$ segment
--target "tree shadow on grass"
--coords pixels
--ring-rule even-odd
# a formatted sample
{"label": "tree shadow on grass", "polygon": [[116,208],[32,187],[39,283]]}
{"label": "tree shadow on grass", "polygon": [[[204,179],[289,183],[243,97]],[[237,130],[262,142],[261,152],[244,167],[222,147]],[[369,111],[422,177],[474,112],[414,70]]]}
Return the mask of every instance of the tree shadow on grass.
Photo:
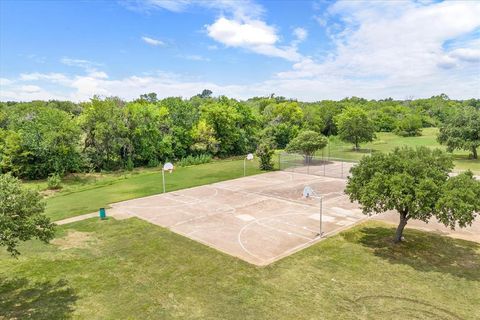
{"label": "tree shadow on grass", "polygon": [[419,271],[448,273],[452,275],[470,280],[480,281],[480,244],[473,242],[448,237],[432,233],[409,229],[404,231],[405,241],[396,245],[393,241],[395,232],[395,228],[382,227],[363,227],[354,232],[344,234],[346,240],[352,242],[361,244],[373,250],[374,255],[382,258],[393,264],[405,264],[410,266]]}
{"label": "tree shadow on grass", "polygon": [[30,282],[24,278],[5,279],[0,278],[0,319],[65,319],[69,318],[74,309],[73,306],[77,299],[75,292],[68,284],[67,280],[60,280],[56,282]]}

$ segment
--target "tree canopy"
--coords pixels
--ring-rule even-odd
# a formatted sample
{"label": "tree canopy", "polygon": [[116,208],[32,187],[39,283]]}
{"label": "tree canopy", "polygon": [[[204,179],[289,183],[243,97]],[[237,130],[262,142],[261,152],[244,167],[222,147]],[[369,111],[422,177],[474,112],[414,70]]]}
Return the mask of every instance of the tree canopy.
{"label": "tree canopy", "polygon": [[303,102],[272,95],[241,100],[231,99],[224,96],[215,96],[207,89],[188,99],[177,97],[160,98],[156,93],[147,93],[132,101],[125,101],[116,97],[94,97],[89,101],[81,103],[62,101],[0,102],[0,172],[28,179],[42,179],[54,174],[63,175],[76,172],[128,169],[141,166],[154,166],[166,161],[177,161],[191,156],[222,157],[241,155],[253,151],[267,139],[272,147],[283,149],[302,131],[309,130],[328,136],[336,135],[359,148],[362,142],[373,140],[374,131],[393,132],[399,135],[419,135],[423,127],[441,126],[441,140],[449,150],[462,149],[468,150],[475,155],[478,145],[478,116],[480,100],[472,99],[463,101],[453,100],[443,94],[426,99],[406,100],[369,100],[356,97],[346,98],[338,101],[328,100],[313,102]]}
{"label": "tree canopy", "polygon": [[299,133],[297,137],[290,141],[286,148],[287,152],[295,153],[299,153],[303,155],[308,162],[315,152],[325,147],[329,143],[326,137],[314,131],[307,130]]}
{"label": "tree canopy", "polygon": [[474,159],[478,159],[478,154],[477,150],[480,145],[480,109],[476,109],[475,107],[468,106],[457,111],[446,118],[444,122],[440,127],[438,138],[439,142],[447,146],[447,150],[451,152],[454,150],[458,149],[470,151]]}
{"label": "tree canopy", "polygon": [[47,217],[42,214],[45,206],[38,192],[24,188],[19,180],[9,174],[0,174],[0,246],[6,247],[7,251],[14,256],[19,254],[17,247],[20,241],[25,241],[34,238],[47,242],[53,238],[54,234],[54,226]]}
{"label": "tree canopy", "polygon": [[348,107],[340,114],[335,117],[336,124],[338,128],[338,134],[341,140],[348,142],[353,143],[356,149],[359,149],[360,143],[373,141],[375,137],[375,128],[366,111],[358,107]]}
{"label": "tree canopy", "polygon": [[434,217],[447,226],[453,228],[457,225],[463,227],[470,225],[480,210],[480,182],[475,179],[471,172],[466,172],[454,177],[449,176],[453,167],[453,163],[450,156],[439,149],[431,150],[425,147],[415,148],[404,147],[398,148],[388,154],[377,153],[362,159],[351,171],[345,192],[349,195],[351,201],[359,201],[365,214],[378,214],[390,210],[396,210],[400,216],[400,221],[394,241],[401,242],[403,230],[409,220],[414,219],[428,222],[430,218]]}

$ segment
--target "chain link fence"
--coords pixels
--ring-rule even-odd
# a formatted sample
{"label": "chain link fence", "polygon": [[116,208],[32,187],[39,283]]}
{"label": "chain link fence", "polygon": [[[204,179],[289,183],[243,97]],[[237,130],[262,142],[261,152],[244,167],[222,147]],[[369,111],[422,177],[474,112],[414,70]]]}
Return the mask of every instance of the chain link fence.
{"label": "chain link fence", "polygon": [[279,166],[280,170],[298,173],[322,176],[346,179],[348,177],[350,170],[357,162],[356,160],[350,160],[321,156],[323,155],[318,155],[307,157],[299,154],[281,153],[279,156]]}

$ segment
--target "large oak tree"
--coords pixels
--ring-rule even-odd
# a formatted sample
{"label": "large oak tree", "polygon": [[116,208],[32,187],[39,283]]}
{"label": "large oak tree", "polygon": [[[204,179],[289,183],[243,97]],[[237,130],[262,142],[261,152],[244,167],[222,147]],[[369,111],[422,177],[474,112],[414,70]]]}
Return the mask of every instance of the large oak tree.
{"label": "large oak tree", "polygon": [[477,148],[480,146],[480,110],[473,107],[465,107],[460,109],[452,115],[448,117],[440,127],[438,138],[439,142],[447,146],[447,149],[450,153],[456,149],[466,150],[471,152],[474,159],[478,158]]}
{"label": "large oak tree", "polygon": [[351,201],[358,201],[361,205],[364,213],[369,215],[381,213],[392,209],[399,213],[400,219],[395,238],[395,242],[401,242],[404,229],[410,219],[416,219],[427,222],[433,217],[445,225],[453,228],[457,226],[464,227],[470,225],[480,211],[480,181],[476,180],[470,171],[454,176],[450,176],[453,163],[450,156],[441,150],[431,150],[425,147],[414,149],[409,147],[399,148],[388,154],[377,153],[362,159],[357,166],[352,167],[345,192],[349,195]]}

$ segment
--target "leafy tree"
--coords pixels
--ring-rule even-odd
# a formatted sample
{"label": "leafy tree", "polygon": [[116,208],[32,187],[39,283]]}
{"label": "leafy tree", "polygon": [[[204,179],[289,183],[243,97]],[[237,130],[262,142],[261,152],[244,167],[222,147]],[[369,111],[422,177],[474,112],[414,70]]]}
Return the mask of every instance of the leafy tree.
{"label": "leafy tree", "polygon": [[398,148],[388,154],[375,153],[371,156],[362,158],[358,165],[352,168],[345,191],[349,196],[351,201],[358,201],[362,206],[364,214],[378,214],[390,210],[396,210],[400,216],[400,220],[395,237],[395,242],[401,242],[404,228],[410,219],[416,219],[427,222],[434,217],[447,226],[453,228],[458,224],[461,228],[471,224],[480,209],[480,181],[475,180],[470,171],[454,177],[449,177],[453,164],[450,156],[440,150],[431,150],[425,147],[415,149],[408,147]]}
{"label": "leafy tree", "polygon": [[156,166],[160,162],[171,156],[171,146],[165,145],[164,141],[168,111],[166,107],[158,107],[157,105],[148,103],[134,102],[126,105],[126,113],[128,144],[128,152],[135,166],[140,166],[144,165],[151,166]]}
{"label": "leafy tree", "polygon": [[323,148],[327,145],[328,141],[324,136],[314,131],[308,131],[301,131],[296,138],[295,138],[287,145],[286,150],[288,152],[295,153],[299,153],[303,155],[308,164],[315,152]]}
{"label": "leafy tree", "polygon": [[208,89],[204,89],[198,96],[203,99],[209,98],[211,97],[213,93],[212,91]]}
{"label": "leafy tree", "polygon": [[64,111],[55,108],[42,106],[38,107],[22,106],[12,112],[7,125],[8,129],[3,132],[0,141],[2,152],[0,166],[4,172],[11,172],[16,176],[32,179],[44,178],[53,173],[62,173],[80,170],[80,159],[79,148],[80,130],[76,122],[72,119],[72,115]]}
{"label": "leafy tree", "polygon": [[17,247],[20,241],[26,241],[33,238],[37,238],[46,243],[54,237],[54,226],[47,217],[42,214],[45,206],[41,201],[41,197],[37,192],[27,188],[23,188],[20,181],[9,174],[0,174],[0,246],[6,247],[7,251],[13,256],[17,256],[19,253]]}
{"label": "leafy tree", "polygon": [[273,138],[277,147],[284,148],[288,143],[292,139],[298,134],[303,117],[303,112],[298,103],[293,101],[288,101],[286,102],[274,103],[267,105],[263,111],[263,115],[266,125],[263,135],[267,135]]}
{"label": "leafy tree", "polygon": [[439,143],[446,145],[449,152],[451,152],[458,149],[471,151],[473,158],[477,160],[478,156],[477,149],[480,145],[480,110],[473,107],[464,107],[451,116],[447,118],[440,128],[438,138]]}
{"label": "leafy tree", "polygon": [[140,97],[139,99],[141,103],[143,101],[149,103],[154,103],[158,102],[158,98],[156,93],[152,92],[151,93],[145,94],[140,95]]}
{"label": "leafy tree", "polygon": [[218,154],[224,156],[242,154],[251,151],[255,141],[256,131],[258,121],[252,111],[246,105],[235,100],[224,97],[220,97],[218,101],[211,101],[201,106],[201,119],[204,119],[208,125],[214,130],[219,149]]}
{"label": "leafy tree", "polygon": [[[168,112],[168,128],[164,127],[162,130],[167,129],[170,136],[172,152],[172,157],[177,158],[185,158],[191,151],[190,146],[194,143],[192,139],[191,132],[193,128],[198,121],[199,117],[199,107],[193,104],[191,100],[189,101],[171,97],[164,99],[160,102],[160,105],[167,108]],[[200,101],[204,101],[201,98]]]}
{"label": "leafy tree", "polygon": [[338,129],[338,134],[341,140],[355,144],[355,149],[359,149],[360,143],[372,141],[375,137],[375,128],[373,122],[369,118],[368,113],[359,107],[350,106],[344,110],[341,114],[337,115],[335,119]]}
{"label": "leafy tree", "polygon": [[100,170],[112,170],[123,166],[128,157],[131,152],[127,146],[127,130],[125,118],[124,107],[119,101],[113,98],[107,98],[102,100],[95,96],[89,103],[84,104],[84,111],[80,118],[81,127],[85,134],[84,147],[83,151],[89,160],[93,169]]}
{"label": "leafy tree", "polygon": [[421,117],[415,114],[410,114],[405,116],[401,119],[396,122],[396,127],[394,131],[397,135],[404,136],[420,136],[421,134],[422,125],[422,121]]}
{"label": "leafy tree", "polygon": [[268,139],[263,139],[258,145],[256,151],[256,153],[260,160],[259,166],[261,170],[265,170],[269,171],[274,169],[274,164],[272,160],[272,158],[275,152],[274,146],[272,141]]}
{"label": "leafy tree", "polygon": [[218,151],[219,147],[217,139],[215,137],[215,132],[213,128],[207,123],[205,119],[201,119],[193,129],[191,134],[193,139],[194,143],[191,147],[192,151],[200,154],[204,154],[206,153],[215,155]]}

